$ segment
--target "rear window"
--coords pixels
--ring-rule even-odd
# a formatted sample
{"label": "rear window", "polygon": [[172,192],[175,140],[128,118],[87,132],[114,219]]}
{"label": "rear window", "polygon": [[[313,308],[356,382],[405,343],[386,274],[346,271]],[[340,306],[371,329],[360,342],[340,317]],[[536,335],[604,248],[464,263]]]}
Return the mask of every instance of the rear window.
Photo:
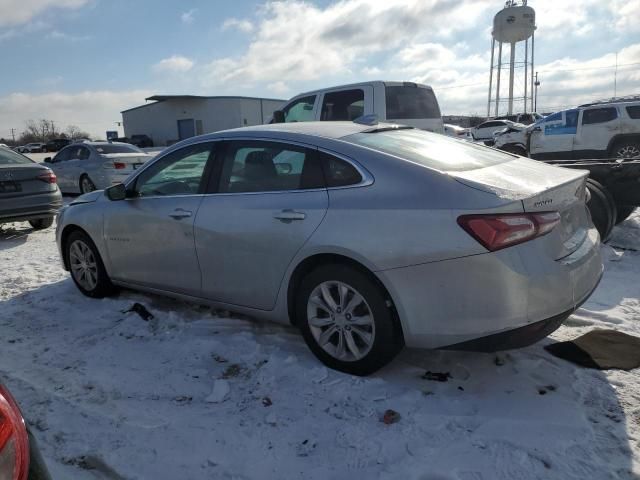
{"label": "rear window", "polygon": [[385,88],[386,96],[386,113],[387,119],[411,119],[434,118],[441,118],[441,113],[436,99],[432,90],[426,88],[407,86],[388,86]]}
{"label": "rear window", "polygon": [[131,153],[142,153],[142,150],[132,145],[118,145],[113,144],[109,145],[101,145],[95,146],[96,151],[101,154]]}
{"label": "rear window", "polygon": [[626,107],[627,112],[630,118],[635,119],[640,119],[640,105],[636,105],[638,106],[630,106]]}
{"label": "rear window", "polygon": [[0,165],[15,165],[35,163],[29,159],[10,150],[4,147],[0,147]]}
{"label": "rear window", "polygon": [[445,136],[415,129],[400,129],[371,133],[359,133],[346,136],[342,140],[367,147],[405,159],[425,166],[434,169],[447,172],[473,170],[492,166],[512,160],[512,157],[499,151],[449,138]]}
{"label": "rear window", "polygon": [[599,108],[587,110],[584,110],[582,124],[582,125],[603,123],[611,121],[617,118],[617,110],[613,106],[608,108]]}

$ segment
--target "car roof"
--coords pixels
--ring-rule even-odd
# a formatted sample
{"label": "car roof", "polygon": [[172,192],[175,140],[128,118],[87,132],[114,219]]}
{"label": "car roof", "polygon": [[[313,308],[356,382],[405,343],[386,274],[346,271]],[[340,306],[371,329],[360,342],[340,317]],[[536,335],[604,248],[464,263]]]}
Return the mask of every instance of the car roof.
{"label": "car roof", "polygon": [[270,133],[274,132],[287,133],[322,137],[334,139],[339,139],[352,134],[359,133],[376,128],[392,127],[395,124],[387,123],[380,123],[373,125],[367,125],[346,121],[333,122],[327,121],[320,122],[304,122],[282,123],[255,126],[226,130],[205,135],[199,138],[205,139],[208,138],[216,138],[230,134],[237,136],[244,134],[251,134],[251,136],[258,136],[262,133]]}

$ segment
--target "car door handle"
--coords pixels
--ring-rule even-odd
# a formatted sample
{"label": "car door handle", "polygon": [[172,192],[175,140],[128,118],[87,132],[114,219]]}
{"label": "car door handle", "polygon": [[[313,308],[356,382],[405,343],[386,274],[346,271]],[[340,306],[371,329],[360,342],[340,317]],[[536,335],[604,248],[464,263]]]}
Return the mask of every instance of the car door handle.
{"label": "car door handle", "polygon": [[177,220],[190,217],[192,216],[192,212],[179,208],[173,211],[173,213],[169,214],[170,217]]}
{"label": "car door handle", "polygon": [[306,217],[305,213],[296,211],[290,209],[286,209],[274,214],[274,218],[283,222],[288,223],[295,220],[304,220]]}

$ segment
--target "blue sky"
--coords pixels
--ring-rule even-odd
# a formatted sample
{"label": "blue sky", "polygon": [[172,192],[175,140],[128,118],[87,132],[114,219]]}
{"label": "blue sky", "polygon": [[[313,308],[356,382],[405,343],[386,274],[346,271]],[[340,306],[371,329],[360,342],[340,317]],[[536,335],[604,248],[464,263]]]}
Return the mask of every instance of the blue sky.
{"label": "blue sky", "polygon": [[[230,2],[197,0],[174,2],[139,0],[0,0],[0,60],[5,67],[0,84],[0,137],[7,136],[10,128],[23,129],[26,119],[50,118],[62,125],[74,124],[100,137],[120,119],[119,111],[144,103],[145,96],[162,93],[255,95],[285,99],[304,90],[368,79],[414,80],[434,85],[444,113],[482,113],[486,110],[491,22],[503,1],[401,0],[293,0],[273,2],[242,0]],[[542,81],[538,105],[550,110],[613,95],[615,57],[618,53],[617,94],[640,93],[640,0],[561,2],[554,0],[529,0],[537,12],[536,62]]]}

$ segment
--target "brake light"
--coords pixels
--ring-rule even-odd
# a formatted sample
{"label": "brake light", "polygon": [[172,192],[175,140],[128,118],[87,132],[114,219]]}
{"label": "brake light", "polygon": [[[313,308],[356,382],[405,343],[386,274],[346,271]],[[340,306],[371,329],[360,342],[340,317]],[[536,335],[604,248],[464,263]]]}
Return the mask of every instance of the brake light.
{"label": "brake light", "polygon": [[486,248],[491,251],[495,251],[525,242],[547,234],[560,223],[560,216],[558,212],[543,212],[527,214],[491,214],[465,215],[458,218],[458,224],[468,233]]}
{"label": "brake light", "polygon": [[125,163],[119,162],[114,162],[113,164],[115,169],[125,169],[127,165]]}
{"label": "brake light", "polygon": [[37,179],[50,184],[55,184],[57,181],[57,177],[53,171],[49,170],[37,175]]}
{"label": "brake light", "polygon": [[0,478],[4,479],[19,480],[26,480],[29,468],[29,443],[28,436],[24,420],[15,401],[6,388],[0,385]]}

